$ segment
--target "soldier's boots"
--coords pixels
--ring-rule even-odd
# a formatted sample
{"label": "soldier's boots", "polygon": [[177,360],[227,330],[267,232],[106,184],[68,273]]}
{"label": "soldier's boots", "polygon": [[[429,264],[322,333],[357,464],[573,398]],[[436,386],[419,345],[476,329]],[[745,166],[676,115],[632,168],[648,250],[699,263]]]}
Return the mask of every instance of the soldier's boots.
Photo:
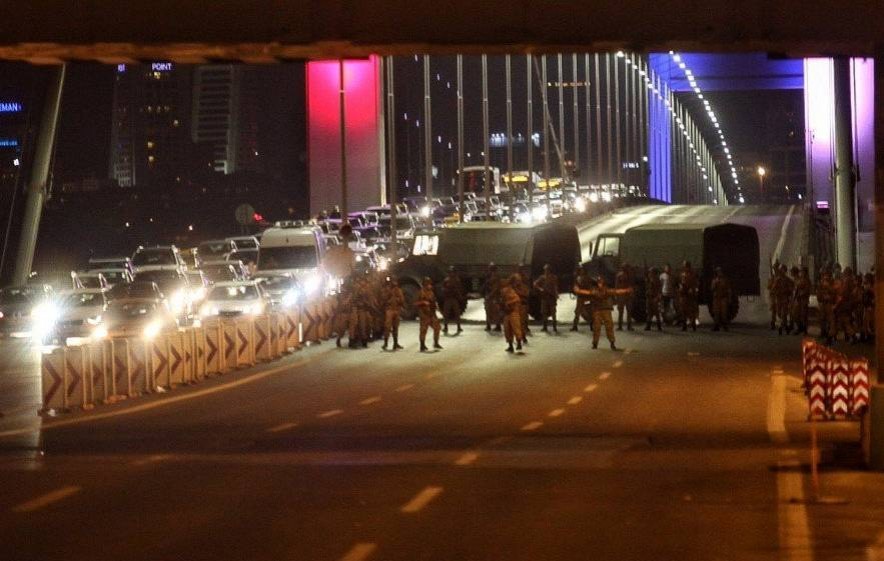
{"label": "soldier's boots", "polygon": [[613,341],[610,344],[610,346],[611,350],[615,351],[619,350],[618,349]]}
{"label": "soldier's boots", "polygon": [[399,339],[394,338],[394,341],[393,350],[402,350],[404,347],[400,345],[399,346],[398,340]]}
{"label": "soldier's boots", "polygon": [[492,331],[491,330],[491,325],[488,323],[486,323],[485,331],[488,332]]}
{"label": "soldier's boots", "polygon": [[514,348],[512,343],[510,343],[507,348],[506,351],[507,352],[512,353],[514,352]]}
{"label": "soldier's boots", "polygon": [[500,324],[497,324],[493,330],[493,331],[497,332],[501,332],[502,329]]}
{"label": "soldier's boots", "polygon": [[382,347],[383,350],[387,350],[388,348],[388,337],[385,337],[384,340]]}
{"label": "soldier's boots", "polygon": [[598,348],[598,342],[596,341],[595,340],[592,344],[592,349],[594,349],[594,350]]}
{"label": "soldier's boots", "polygon": [[578,326],[576,322],[572,325],[572,326],[570,330],[572,332],[578,332]]}
{"label": "soldier's boots", "polygon": [[420,350],[421,352],[425,352],[429,350],[428,349],[424,342],[421,342],[420,346]]}
{"label": "soldier's boots", "polygon": [[522,346],[521,343],[517,342],[516,345],[516,349],[517,351],[521,351],[522,350]]}
{"label": "soldier's boots", "polygon": [[657,324],[657,328],[658,332],[662,332],[662,321],[658,319]]}
{"label": "soldier's boots", "polygon": [[459,334],[463,332],[463,330],[459,322],[458,322],[456,334]]}
{"label": "soldier's boots", "polygon": [[434,342],[434,349],[441,350],[444,348],[437,342]]}
{"label": "soldier's boots", "polygon": [[651,324],[649,321],[646,325],[644,330],[646,331],[650,331],[651,329]]}
{"label": "soldier's boots", "polygon": [[543,324],[541,330],[543,332],[548,333],[548,321],[544,319]]}

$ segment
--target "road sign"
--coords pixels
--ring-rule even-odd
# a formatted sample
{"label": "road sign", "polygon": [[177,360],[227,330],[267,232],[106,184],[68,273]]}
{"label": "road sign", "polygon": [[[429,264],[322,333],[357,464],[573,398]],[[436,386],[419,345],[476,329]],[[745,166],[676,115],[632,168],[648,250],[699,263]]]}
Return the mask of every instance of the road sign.
{"label": "road sign", "polygon": [[235,211],[235,217],[238,224],[245,226],[253,225],[255,222],[255,208],[248,204],[240,204]]}

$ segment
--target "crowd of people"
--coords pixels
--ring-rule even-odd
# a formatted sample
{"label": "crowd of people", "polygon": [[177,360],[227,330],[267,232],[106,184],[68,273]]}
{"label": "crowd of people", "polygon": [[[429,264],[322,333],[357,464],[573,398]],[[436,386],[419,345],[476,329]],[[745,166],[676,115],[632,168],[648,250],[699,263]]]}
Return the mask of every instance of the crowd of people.
{"label": "crowd of people", "polygon": [[[572,289],[575,305],[571,331],[578,331],[583,320],[591,326],[592,348],[597,349],[603,330],[611,349],[617,350],[615,331],[632,330],[636,299],[643,298],[646,331],[655,329],[662,331],[664,325],[675,325],[683,331],[696,331],[699,321],[701,278],[690,262],[684,262],[676,273],[669,264],[661,270],[649,268],[640,277],[626,264],[617,272],[613,286],[609,286],[603,276],[593,277],[581,268],[576,269]],[[812,285],[807,269],[774,264],[768,285],[772,328],[782,333],[808,334],[810,295],[816,293],[818,301],[821,337],[830,343],[842,334],[845,341],[864,341],[873,337],[874,289],[873,274],[855,275],[850,268],[823,268],[816,288]],[[539,304],[539,322],[541,332],[558,333],[557,307],[560,296],[558,278],[549,265],[544,265],[542,274],[533,279],[526,268],[509,275],[501,275],[496,264],[490,263],[482,285],[486,331],[502,331],[507,344],[506,352],[521,351],[531,333],[529,322],[529,302],[533,293]],[[395,277],[376,271],[365,271],[349,274],[338,294],[334,324],[338,347],[346,335],[350,347],[366,347],[371,341],[382,340],[384,350],[400,350],[399,325],[407,300]],[[419,323],[420,351],[428,351],[427,336],[432,332],[432,349],[441,350],[440,334],[460,334],[463,330],[461,316],[466,307],[467,293],[457,271],[452,267],[437,287],[430,278],[425,277],[413,303]],[[714,331],[728,330],[736,298],[730,281],[720,267],[706,286]]]}
{"label": "crowd of people", "polygon": [[785,265],[774,263],[767,286],[771,315],[770,328],[782,334],[808,334],[810,295],[816,294],[818,306],[820,337],[830,345],[841,336],[843,341],[854,343],[874,340],[874,273],[861,274],[848,267],[842,269],[839,264],[822,268],[819,274],[819,281],[814,288],[807,268],[793,267],[789,270]]}

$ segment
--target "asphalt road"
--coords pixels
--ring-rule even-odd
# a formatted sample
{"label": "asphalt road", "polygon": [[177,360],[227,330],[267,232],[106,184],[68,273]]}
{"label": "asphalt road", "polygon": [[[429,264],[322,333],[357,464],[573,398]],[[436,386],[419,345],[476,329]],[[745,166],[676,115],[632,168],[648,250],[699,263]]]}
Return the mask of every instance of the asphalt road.
{"label": "asphalt road", "polygon": [[[866,559],[866,535],[844,544],[815,529],[815,510],[801,504],[809,485],[801,467],[801,396],[796,390],[800,339],[772,334],[765,326],[764,302],[756,302],[730,333],[663,331],[617,333],[622,352],[591,350],[585,325],[579,333],[535,334],[523,354],[507,355],[502,337],[470,324],[460,336],[443,338],[443,352],[418,353],[415,325],[403,326],[404,352],[383,352],[376,343],[365,350],[337,349],[327,343],[301,351],[279,363],[217,378],[199,386],[98,409],[91,413],[41,421],[16,414],[0,420],[0,558],[15,560],[77,559],[433,560],[495,560],[596,559],[643,560]],[[789,209],[753,209],[737,212],[731,219],[758,224],[764,254],[779,246],[785,260],[796,258],[801,243],[791,239],[792,220],[782,229]]]}

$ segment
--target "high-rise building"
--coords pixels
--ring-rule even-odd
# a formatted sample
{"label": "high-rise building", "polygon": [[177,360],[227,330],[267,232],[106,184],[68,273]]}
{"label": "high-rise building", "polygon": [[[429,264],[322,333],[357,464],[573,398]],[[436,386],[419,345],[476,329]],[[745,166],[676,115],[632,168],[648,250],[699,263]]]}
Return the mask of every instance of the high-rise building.
{"label": "high-rise building", "polygon": [[256,88],[252,69],[239,65],[200,65],[194,71],[193,94],[192,141],[199,146],[209,146],[212,154],[214,171],[230,175],[237,171],[254,170],[258,155],[257,143]]}
{"label": "high-rise building", "polygon": [[149,64],[129,65],[117,65],[114,88],[109,176],[122,187],[157,187],[180,180],[182,170],[187,169],[190,150],[190,131],[192,67],[165,62],[154,62]]}

